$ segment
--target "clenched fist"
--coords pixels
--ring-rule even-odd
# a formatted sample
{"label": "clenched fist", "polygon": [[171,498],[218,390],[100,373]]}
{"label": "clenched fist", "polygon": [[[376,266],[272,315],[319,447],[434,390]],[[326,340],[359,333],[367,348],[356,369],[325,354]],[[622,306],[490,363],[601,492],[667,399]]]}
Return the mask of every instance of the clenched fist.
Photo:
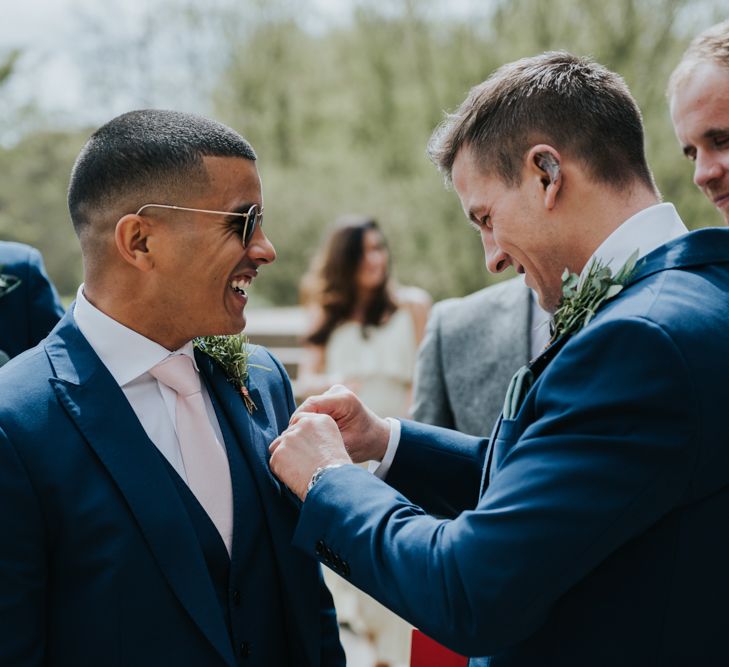
{"label": "clenched fist", "polygon": [[271,458],[270,465],[274,474],[294,492],[301,500],[305,499],[308,485],[315,471],[326,466],[371,460],[381,460],[386,450],[389,437],[390,427],[387,421],[378,417],[370,410],[350,391],[340,385],[336,385],[323,394],[308,398],[292,416],[289,427],[270,445]]}

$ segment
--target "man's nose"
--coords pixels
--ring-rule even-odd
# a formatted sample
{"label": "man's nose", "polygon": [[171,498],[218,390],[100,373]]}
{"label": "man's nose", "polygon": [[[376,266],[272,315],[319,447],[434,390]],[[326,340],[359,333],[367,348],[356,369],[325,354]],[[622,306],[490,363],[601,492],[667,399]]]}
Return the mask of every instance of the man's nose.
{"label": "man's nose", "polygon": [[502,251],[500,247],[494,242],[493,238],[486,238],[484,235],[482,238],[486,261],[487,270],[491,273],[499,273],[505,270],[510,264],[508,255]]}
{"label": "man's nose", "polygon": [[260,264],[267,264],[273,262],[276,258],[276,252],[274,246],[265,234],[262,228],[258,226],[251,240],[247,252],[250,258]]}
{"label": "man's nose", "polygon": [[723,174],[724,169],[721,161],[712,153],[701,151],[697,154],[694,169],[694,183],[700,188],[704,188],[710,183],[720,178]]}

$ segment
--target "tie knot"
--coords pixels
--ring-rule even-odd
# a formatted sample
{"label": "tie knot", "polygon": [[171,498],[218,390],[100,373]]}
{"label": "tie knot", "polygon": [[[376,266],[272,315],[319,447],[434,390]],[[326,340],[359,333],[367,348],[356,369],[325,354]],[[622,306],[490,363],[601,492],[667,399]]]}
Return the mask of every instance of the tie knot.
{"label": "tie knot", "polygon": [[193,365],[192,359],[183,353],[178,355],[170,356],[155,366],[149,371],[151,375],[164,384],[172,389],[178,394],[182,396],[188,396],[197,393],[201,391],[200,379]]}

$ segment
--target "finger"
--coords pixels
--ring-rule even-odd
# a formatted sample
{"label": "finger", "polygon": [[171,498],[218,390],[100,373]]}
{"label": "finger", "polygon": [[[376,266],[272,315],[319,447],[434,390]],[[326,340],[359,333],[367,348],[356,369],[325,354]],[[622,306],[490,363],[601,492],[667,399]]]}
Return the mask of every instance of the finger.
{"label": "finger", "polygon": [[290,423],[299,415],[303,413],[314,413],[318,412],[317,407],[317,396],[313,396],[308,398],[300,404],[292,414],[290,421]]}
{"label": "finger", "polygon": [[334,384],[321,395],[326,396],[348,394],[352,392],[345,386],[341,384]]}
{"label": "finger", "polygon": [[324,413],[304,412],[295,412],[290,419],[289,426],[286,431],[287,432],[308,422],[312,422],[315,423],[323,419],[326,420],[331,420],[330,416]]}
{"label": "finger", "polygon": [[269,446],[269,451],[272,455],[275,452],[282,443],[282,439],[284,434],[283,433],[275,439]]}
{"label": "finger", "polygon": [[301,412],[298,410],[292,414],[290,419],[288,429],[292,428],[301,422],[303,418],[314,413],[306,412]]}
{"label": "finger", "polygon": [[320,395],[307,398],[297,409],[294,413],[294,415],[302,413],[313,413],[334,415],[341,411],[345,401],[349,396],[353,396],[351,391],[341,385],[336,385],[325,393]]}

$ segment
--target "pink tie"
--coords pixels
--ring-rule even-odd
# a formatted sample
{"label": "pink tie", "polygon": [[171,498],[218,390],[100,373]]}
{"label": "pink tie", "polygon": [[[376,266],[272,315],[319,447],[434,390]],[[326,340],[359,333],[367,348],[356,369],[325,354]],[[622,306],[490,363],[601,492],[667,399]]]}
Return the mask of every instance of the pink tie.
{"label": "pink tie", "polygon": [[231,553],[233,520],[232,515],[232,487],[227,457],[223,448],[218,441],[209,419],[201,392],[200,379],[189,356],[181,354],[168,357],[149,371],[151,375],[177,393],[176,408],[176,428],[189,488],[205,510],[222,537],[229,554]]}

